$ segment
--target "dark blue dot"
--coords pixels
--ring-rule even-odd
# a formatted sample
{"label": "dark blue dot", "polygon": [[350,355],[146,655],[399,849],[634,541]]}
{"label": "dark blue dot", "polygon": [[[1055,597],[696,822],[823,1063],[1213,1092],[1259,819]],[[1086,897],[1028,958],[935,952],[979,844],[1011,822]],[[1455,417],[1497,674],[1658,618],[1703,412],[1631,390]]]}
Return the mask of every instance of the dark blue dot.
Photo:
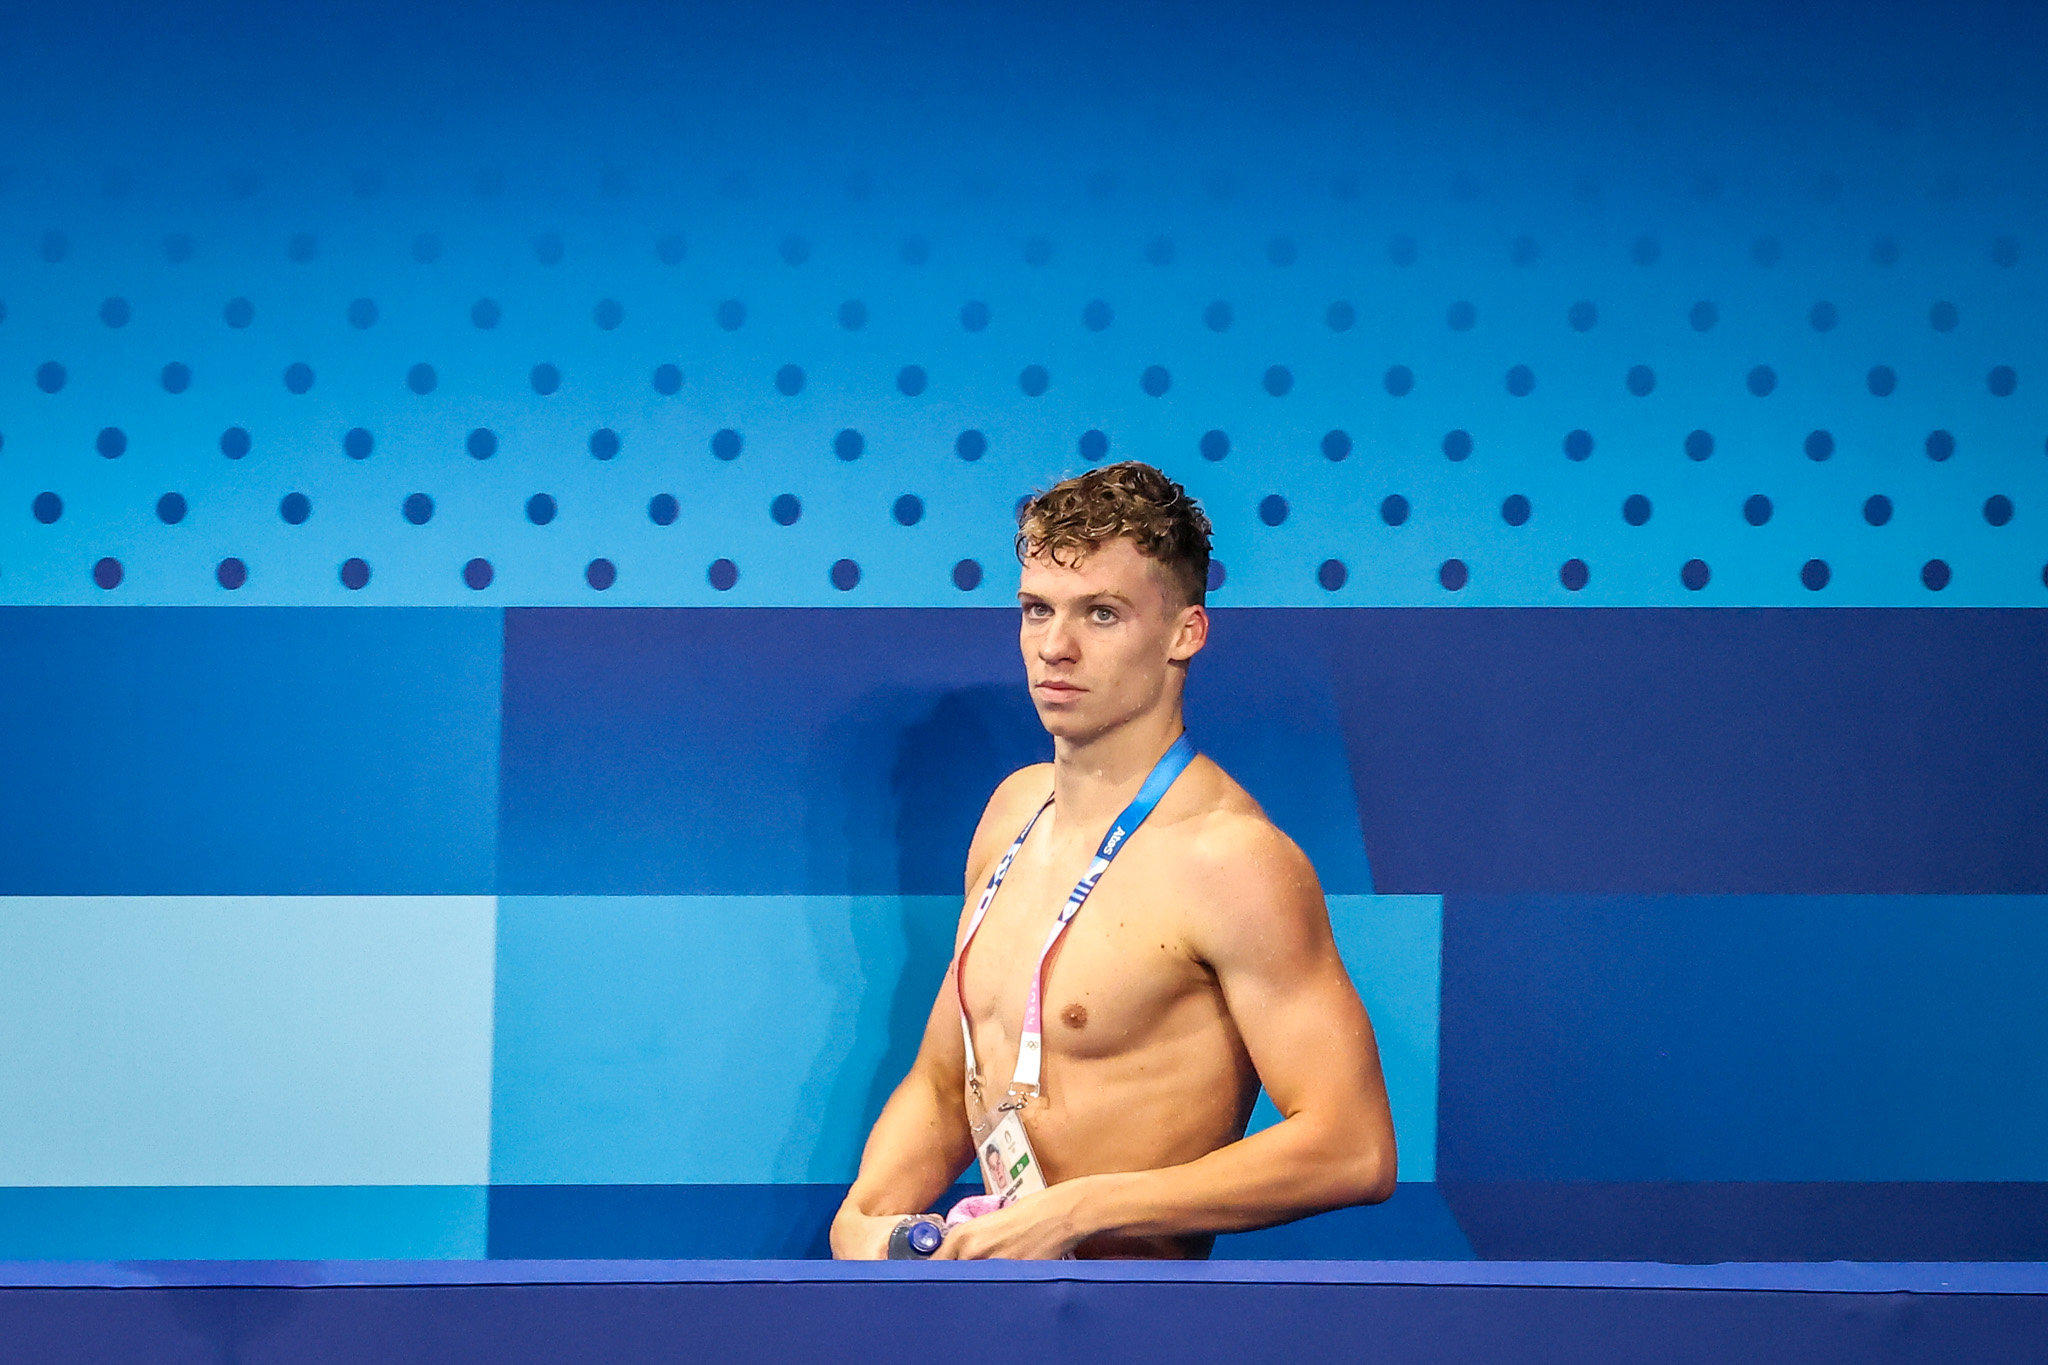
{"label": "dark blue dot", "polygon": [[1804,451],[1808,458],[1816,462],[1827,461],[1835,451],[1835,442],[1830,431],[1823,429],[1816,429],[1808,434],[1804,443]]}
{"label": "dark blue dot", "polygon": [[1527,365],[1518,364],[1508,371],[1506,377],[1506,388],[1511,395],[1519,397],[1526,396],[1533,390],[1535,383],[1533,372]]}
{"label": "dark blue dot", "polygon": [[555,519],[558,509],[557,501],[550,495],[538,492],[527,500],[525,511],[528,520],[535,525],[547,525]]}
{"label": "dark blue dot", "polygon": [[864,438],[859,431],[849,428],[838,432],[834,439],[834,452],[841,461],[854,461],[860,458],[864,450]]}
{"label": "dark blue dot", "polygon": [[1519,494],[1512,494],[1503,500],[1501,507],[1501,516],[1509,526],[1522,526],[1530,519],[1532,510],[1530,501],[1526,496]]}
{"label": "dark blue dot", "polygon": [[1982,514],[1987,523],[1994,527],[2002,527],[2010,522],[2014,514],[2014,504],[2006,495],[1996,494],[1986,500],[1982,509]]}
{"label": "dark blue dot", "polygon": [[715,457],[721,460],[730,461],[737,458],[742,451],[743,439],[735,429],[723,428],[715,433],[711,441],[711,450]]}
{"label": "dark blue dot", "polygon": [[1998,365],[1989,370],[1987,378],[1987,387],[1992,395],[2000,397],[2009,397],[2016,390],[2016,373],[2012,366]]}
{"label": "dark blue dot", "polygon": [[1440,584],[1447,590],[1455,592],[1461,590],[1469,580],[1468,566],[1461,559],[1453,558],[1445,560],[1439,567],[1438,576]]}
{"label": "dark blue dot", "polygon": [[1808,318],[1810,327],[1817,332],[1826,332],[1832,330],[1839,322],[1839,311],[1832,302],[1824,300],[1814,303],[1809,311]]}
{"label": "dark blue dot", "polygon": [[1442,450],[1447,459],[1454,462],[1461,462],[1470,457],[1474,449],[1474,441],[1470,433],[1462,429],[1453,429],[1444,436],[1441,445]]}
{"label": "dark blue dot", "polygon": [[1085,327],[1091,331],[1100,332],[1106,329],[1112,324],[1114,315],[1111,307],[1105,300],[1095,299],[1084,305],[1082,319]]}
{"label": "dark blue dot", "polygon": [[1403,525],[1410,515],[1410,502],[1404,496],[1397,493],[1388,495],[1383,501],[1380,507],[1380,516],[1384,523],[1390,526]]}
{"label": "dark blue dot", "polygon": [[1207,305],[1203,314],[1204,323],[1210,330],[1221,333],[1228,330],[1234,322],[1234,311],[1231,304],[1222,300],[1216,300]]}
{"label": "dark blue dot", "polygon": [[621,448],[621,439],[612,428],[600,428],[592,433],[588,445],[591,455],[600,461],[609,461],[617,456]]}
{"label": "dark blue dot", "polygon": [[1888,267],[1897,263],[1900,256],[1900,247],[1895,239],[1887,235],[1882,235],[1873,240],[1869,257],[1873,263],[1882,267]]}
{"label": "dark blue dot", "polygon": [[564,257],[565,251],[564,241],[559,233],[549,232],[534,238],[533,249],[536,260],[541,264],[551,266],[559,264]]}
{"label": "dark blue dot", "polygon": [[862,574],[856,561],[844,558],[834,562],[830,571],[830,580],[835,588],[841,591],[849,591],[858,585]]}
{"label": "dark blue dot", "polygon": [[1211,462],[1219,462],[1227,456],[1232,445],[1226,433],[1219,429],[1213,429],[1206,432],[1198,439],[1198,450],[1202,457]]}
{"label": "dark blue dot", "polygon": [[1687,561],[1681,568],[1681,582],[1689,591],[1698,591],[1705,587],[1710,578],[1710,569],[1705,561],[1696,558]]}
{"label": "dark blue dot", "polygon": [[1078,442],[1078,450],[1083,459],[1091,463],[1098,462],[1105,458],[1109,447],[1109,440],[1105,433],[1096,429],[1090,429],[1082,434]]}
{"label": "dark blue dot", "polygon": [[165,391],[174,394],[179,394],[188,390],[193,375],[190,367],[180,362],[170,362],[163,367],[160,376],[160,382]]}
{"label": "dark blue dot", "polygon": [[1942,429],[1931,431],[1925,442],[1925,450],[1929,459],[1938,462],[1943,462],[1952,457],[1956,449],[1956,441],[1952,433]]}
{"label": "dark blue dot", "polygon": [[1897,385],[1896,372],[1889,366],[1880,365],[1871,368],[1867,376],[1867,385],[1873,396],[1886,397],[1893,393]]}
{"label": "dark blue dot", "polygon": [[922,366],[912,364],[903,366],[896,377],[896,385],[903,394],[914,397],[922,394],[928,386],[928,374]]}
{"label": "dark blue dot", "polygon": [[407,496],[402,505],[402,512],[405,518],[414,525],[424,525],[432,518],[434,511],[434,504],[431,497],[423,493],[416,492]]}
{"label": "dark blue dot", "polygon": [[979,586],[983,578],[983,571],[978,562],[972,559],[964,559],[957,562],[952,569],[952,580],[957,589],[964,592],[972,591]]}
{"label": "dark blue dot", "polygon": [[1632,262],[1640,267],[1654,265],[1661,255],[1661,246],[1657,239],[1651,236],[1645,235],[1637,238],[1632,244],[1630,254]]}
{"label": "dark blue dot", "polygon": [[779,245],[779,254],[786,263],[793,266],[804,264],[811,256],[811,246],[808,240],[798,235],[792,235],[784,238]]}
{"label": "dark blue dot", "polygon": [[651,498],[648,505],[648,516],[655,525],[668,526],[675,522],[679,514],[679,502],[673,495],[662,493]]}
{"label": "dark blue dot", "polygon": [[730,590],[736,583],[738,575],[737,565],[729,559],[722,558],[712,562],[708,569],[707,578],[711,586],[716,590],[722,592]]}
{"label": "dark blue dot", "polygon": [[1339,300],[1330,304],[1326,310],[1325,319],[1326,327],[1335,332],[1345,332],[1350,330],[1356,323],[1356,310],[1349,301]]}
{"label": "dark blue dot", "polygon": [[1282,495],[1272,494],[1263,498],[1258,507],[1258,513],[1261,519],[1267,526],[1276,527],[1285,522],[1289,514],[1289,506],[1287,501]]}
{"label": "dark blue dot", "polygon": [[1811,591],[1819,591],[1827,585],[1831,576],[1830,570],[1826,561],[1816,558],[1805,562],[1800,571],[1800,579],[1803,585]]}
{"label": "dark blue dot", "polygon": [[462,570],[462,578],[466,585],[473,590],[480,591],[488,587],[494,578],[494,568],[487,559],[479,557],[467,561]]}
{"label": "dark blue dot", "polygon": [[776,373],[774,382],[777,390],[786,396],[795,396],[803,389],[805,381],[805,373],[802,367],[792,363],[783,365]]}
{"label": "dark blue dot", "polygon": [[794,494],[784,493],[774,498],[770,507],[771,518],[777,523],[784,526],[792,525],[800,518],[802,509],[800,500]]}
{"label": "dark blue dot", "polygon": [[1451,330],[1461,332],[1469,331],[1476,325],[1477,313],[1476,307],[1469,301],[1459,300],[1451,304],[1447,310],[1446,317],[1447,324]]}
{"label": "dark blue dot", "polygon": [[37,385],[43,392],[53,394],[59,391],[64,387],[67,375],[64,366],[56,362],[46,362],[38,367],[36,375]]}
{"label": "dark blue dot", "polygon": [[991,310],[984,301],[968,301],[960,310],[960,320],[964,329],[970,332],[981,332],[991,324]]}
{"label": "dark blue dot", "polygon": [[1144,259],[1150,264],[1156,266],[1165,266],[1171,264],[1175,258],[1175,246],[1170,238],[1162,235],[1151,238],[1144,247]]}
{"label": "dark blue dot", "polygon": [[1888,523],[1893,513],[1893,502],[1884,494],[1875,494],[1866,500],[1862,510],[1865,521],[1872,526],[1882,526]]}
{"label": "dark blue dot", "polygon": [[1563,444],[1563,450],[1567,458],[1575,462],[1582,462],[1589,458],[1594,448],[1594,439],[1590,433],[1583,429],[1574,429],[1566,434]]}
{"label": "dark blue dot", "polygon": [[118,328],[126,325],[131,318],[132,310],[127,300],[117,296],[104,299],[98,314],[104,325],[110,328]]}
{"label": "dark blue dot", "polygon": [[433,366],[422,362],[414,365],[409,369],[406,378],[407,387],[415,393],[423,395],[434,390],[438,382],[437,374]]}
{"label": "dark blue dot", "polygon": [[356,427],[345,433],[343,443],[344,453],[350,458],[356,460],[366,459],[373,451],[374,441],[371,433],[364,428]]}
{"label": "dark blue dot", "polygon": [[1298,255],[1296,245],[1291,239],[1284,237],[1275,237],[1268,243],[1267,254],[1269,261],[1276,266],[1288,266],[1295,262]]}
{"label": "dark blue dot", "polygon": [[479,329],[487,330],[495,328],[502,319],[502,310],[499,304],[489,298],[481,298],[473,304],[470,313],[473,325]]}
{"label": "dark blue dot", "polygon": [[302,395],[310,390],[314,381],[314,373],[311,367],[303,362],[295,362],[286,369],[283,376],[285,387],[294,395]]}
{"label": "dark blue dot", "polygon": [[1922,566],[1920,578],[1924,586],[1931,591],[1941,591],[1951,582],[1951,569],[1943,560],[1937,558],[1928,561]]}
{"label": "dark blue dot", "polygon": [[972,462],[980,459],[987,449],[987,440],[983,433],[975,429],[969,429],[960,433],[955,442],[955,452],[961,459]]}
{"label": "dark blue dot", "polygon": [[288,240],[287,251],[289,259],[296,263],[307,263],[317,256],[317,241],[312,233],[301,232],[292,235]]}
{"label": "dark blue dot", "polygon": [[1746,386],[1749,392],[1758,397],[1768,396],[1774,391],[1777,384],[1777,377],[1774,370],[1769,365],[1757,365],[1750,370],[1746,377]]}
{"label": "dark blue dot", "polygon": [[347,319],[352,326],[360,330],[369,328],[378,321],[379,311],[375,303],[367,298],[357,298],[350,303],[347,312]]}
{"label": "dark blue dot", "polygon": [[922,519],[925,509],[922,499],[916,495],[906,493],[896,500],[892,509],[893,516],[898,523],[905,526],[915,525]]}
{"label": "dark blue dot", "polygon": [[280,502],[279,514],[286,523],[294,525],[302,524],[309,518],[311,511],[310,501],[304,493],[293,492],[286,495]]}
{"label": "dark blue dot", "polygon": [[38,494],[32,502],[32,513],[37,520],[45,525],[52,524],[62,516],[63,504],[61,497],[53,492],[45,491]]}
{"label": "dark blue dot", "polygon": [[599,329],[608,331],[617,329],[623,322],[623,305],[615,299],[606,298],[601,300],[593,307],[592,320]]}
{"label": "dark blue dot", "polygon": [[1317,580],[1325,590],[1334,592],[1342,588],[1348,580],[1348,572],[1345,565],[1338,559],[1329,559],[1322,562],[1317,571]]}
{"label": "dark blue dot", "polygon": [[1591,329],[1597,322],[1598,315],[1596,306],[1590,301],[1580,300],[1571,305],[1567,315],[1568,323],[1574,331],[1583,333]]}
{"label": "dark blue dot", "polygon": [[1168,372],[1163,366],[1153,365],[1146,368],[1141,375],[1141,387],[1146,394],[1155,397],[1163,396],[1170,386],[1171,380]]}
{"label": "dark blue dot", "polygon": [[604,558],[598,558],[590,561],[585,570],[586,581],[593,590],[603,591],[608,589],[615,583],[617,576],[616,568],[612,561]]}
{"label": "dark blue dot", "polygon": [[412,245],[412,256],[417,263],[428,264],[438,260],[442,253],[442,242],[437,234],[426,232],[416,236]]}
{"label": "dark blue dot", "polygon": [[1938,301],[1931,306],[1929,313],[1930,326],[1935,330],[1941,332],[1949,332],[1957,326],[1959,321],[1959,312],[1954,302]]}
{"label": "dark blue dot", "polygon": [[1263,387],[1271,396],[1283,396],[1290,392],[1293,386],[1293,376],[1287,367],[1275,365],[1268,368],[1264,373],[1262,380]]}
{"label": "dark blue dot", "polygon": [[1205,578],[1206,591],[1215,592],[1222,588],[1227,578],[1227,572],[1224,563],[1220,560],[1212,558],[1209,563]]}
{"label": "dark blue dot", "polygon": [[1320,443],[1321,452],[1325,458],[1333,462],[1339,462],[1347,458],[1353,451],[1353,442],[1348,432],[1341,429],[1332,429],[1323,436]]}
{"label": "dark blue dot", "polygon": [[1770,520],[1773,513],[1773,505],[1770,499],[1762,494],[1754,494],[1744,501],[1742,512],[1745,519],[1751,526],[1762,526]]}
{"label": "dark blue dot", "polygon": [[1399,235],[1390,240],[1388,249],[1390,261],[1397,266],[1405,268],[1415,264],[1419,255],[1419,248],[1415,238],[1407,235]]}
{"label": "dark blue dot", "polygon": [[561,382],[561,375],[559,369],[551,363],[544,362],[534,366],[530,372],[529,382],[535,392],[542,395],[551,395],[559,389]]}
{"label": "dark blue dot", "polygon": [[1414,389],[1414,374],[1408,366],[1398,364],[1389,368],[1383,377],[1383,385],[1390,395],[1398,397],[1405,396]]}
{"label": "dark blue dot", "polygon": [[679,367],[671,363],[664,363],[653,370],[652,383],[656,391],[666,396],[673,395],[679,391],[683,382],[683,374]]}
{"label": "dark blue dot", "polygon": [[869,310],[861,300],[846,300],[840,305],[837,315],[838,323],[843,330],[858,331],[866,325],[869,317]]}
{"label": "dark blue dot", "polygon": [[466,437],[466,448],[469,455],[476,460],[488,459],[494,455],[498,447],[498,439],[493,431],[487,428],[475,428]]}
{"label": "dark blue dot", "polygon": [[93,577],[96,584],[102,589],[111,590],[119,585],[123,577],[123,567],[116,558],[107,557],[96,561],[93,570]]}
{"label": "dark blue dot", "polygon": [[229,557],[220,561],[216,570],[216,578],[222,588],[232,591],[238,589],[246,583],[248,576],[247,566],[237,557]]}
{"label": "dark blue dot", "polygon": [[239,427],[232,427],[223,432],[219,444],[223,455],[231,459],[241,459],[249,453],[252,445],[252,440],[249,432]]}
{"label": "dark blue dot", "polygon": [[931,254],[930,242],[922,236],[913,235],[904,238],[899,248],[899,257],[907,264],[920,267],[929,261]]}
{"label": "dark blue dot", "polygon": [[1708,301],[1698,301],[1691,308],[1688,315],[1689,322],[1695,331],[1704,332],[1711,330],[1718,323],[1719,311],[1715,304]]}
{"label": "dark blue dot", "polygon": [[100,430],[95,439],[95,448],[98,454],[109,459],[118,458],[127,450],[128,442],[124,432],[120,428],[108,427]]}
{"label": "dark blue dot", "polygon": [[1623,503],[1622,514],[1625,521],[1632,526],[1641,526],[1651,518],[1652,506],[1648,498],[1640,494],[1631,494]]}
{"label": "dark blue dot", "polygon": [[1564,562],[1559,571],[1559,582],[1569,591],[1576,592],[1583,588],[1589,580],[1589,570],[1586,564],[1581,560],[1574,558]]}
{"label": "dark blue dot", "polygon": [[747,311],[744,304],[736,299],[727,299],[720,302],[714,310],[714,317],[717,325],[723,330],[729,332],[737,331],[745,322]]}
{"label": "dark blue dot", "polygon": [[1049,374],[1044,366],[1035,364],[1026,367],[1019,373],[1019,388],[1028,396],[1035,397],[1042,396],[1049,386]]}
{"label": "dark blue dot", "polygon": [[370,567],[362,558],[350,558],[340,566],[340,580],[344,587],[352,591],[360,590],[367,585],[370,577]]}
{"label": "dark blue dot", "polygon": [[1626,387],[1630,393],[1638,397],[1647,396],[1655,387],[1656,379],[1654,371],[1648,366],[1639,364],[1631,367],[1628,371],[1625,380]]}

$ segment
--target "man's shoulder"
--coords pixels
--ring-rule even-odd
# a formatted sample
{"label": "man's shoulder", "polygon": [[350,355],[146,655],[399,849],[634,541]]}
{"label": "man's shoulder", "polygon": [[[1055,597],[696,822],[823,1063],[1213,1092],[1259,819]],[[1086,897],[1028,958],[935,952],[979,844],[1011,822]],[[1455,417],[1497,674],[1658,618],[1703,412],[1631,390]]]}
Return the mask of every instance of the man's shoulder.
{"label": "man's shoulder", "polygon": [[1320,901],[1313,865],[1298,844],[1272,821],[1254,799],[1218,768],[1210,776],[1192,809],[1178,825],[1179,836],[1168,862],[1189,893],[1189,903],[1227,902],[1241,911],[1253,903],[1267,906],[1275,913],[1308,912]]}
{"label": "man's shoulder", "polygon": [[967,863],[967,880],[970,887],[981,878],[987,865],[993,861],[998,849],[1015,836],[1016,830],[1044,800],[1052,789],[1053,764],[1045,762],[1025,766],[1011,773],[998,784],[986,802],[971,841]]}

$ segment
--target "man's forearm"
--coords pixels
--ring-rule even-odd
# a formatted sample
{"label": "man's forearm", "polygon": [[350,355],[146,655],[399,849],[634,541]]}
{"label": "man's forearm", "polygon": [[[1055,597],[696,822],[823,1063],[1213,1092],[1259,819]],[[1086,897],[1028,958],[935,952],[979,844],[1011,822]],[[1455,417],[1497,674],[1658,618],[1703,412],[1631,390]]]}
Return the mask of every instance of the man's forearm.
{"label": "man's forearm", "polygon": [[1075,1227],[1084,1237],[1106,1232],[1131,1236],[1164,1236],[1239,1231],[1265,1227],[1336,1208],[1383,1201],[1393,1193],[1395,1153],[1359,1141],[1356,1134],[1302,1114],[1185,1164],[1144,1171],[1085,1176],[1063,1183],[1072,1202]]}
{"label": "man's forearm", "polygon": [[971,1141],[961,1101],[914,1074],[896,1089],[874,1125],[863,1153],[860,1169],[835,1222],[864,1216],[871,1217],[923,1211],[943,1193],[972,1157]]}

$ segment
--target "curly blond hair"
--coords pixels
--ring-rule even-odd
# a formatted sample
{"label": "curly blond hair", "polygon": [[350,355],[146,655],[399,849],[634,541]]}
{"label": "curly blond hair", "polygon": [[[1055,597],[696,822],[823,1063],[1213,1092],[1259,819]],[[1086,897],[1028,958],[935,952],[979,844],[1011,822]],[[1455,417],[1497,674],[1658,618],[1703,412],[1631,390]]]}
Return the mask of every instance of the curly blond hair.
{"label": "curly blond hair", "polygon": [[1124,461],[1092,469],[1035,494],[1019,507],[1015,546],[1020,564],[1030,554],[1043,551],[1057,564],[1071,568],[1096,549],[1120,537],[1132,540],[1141,553],[1162,563],[1185,605],[1204,605],[1211,550],[1211,523],[1196,501],[1159,469],[1140,461]]}

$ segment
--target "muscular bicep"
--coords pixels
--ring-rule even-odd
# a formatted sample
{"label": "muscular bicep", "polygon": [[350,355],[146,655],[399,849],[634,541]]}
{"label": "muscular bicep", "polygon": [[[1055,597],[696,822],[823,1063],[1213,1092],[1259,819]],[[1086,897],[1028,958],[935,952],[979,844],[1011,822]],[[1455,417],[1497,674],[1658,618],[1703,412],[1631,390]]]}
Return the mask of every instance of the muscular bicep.
{"label": "muscular bicep", "polygon": [[1304,1112],[1391,1152],[1394,1136],[1377,1045],[1370,1019],[1335,945],[1324,898],[1310,862],[1284,835],[1261,832],[1214,851],[1204,879],[1210,889],[1193,921],[1192,944],[1214,972],[1230,1014],[1264,1087],[1284,1119]]}

